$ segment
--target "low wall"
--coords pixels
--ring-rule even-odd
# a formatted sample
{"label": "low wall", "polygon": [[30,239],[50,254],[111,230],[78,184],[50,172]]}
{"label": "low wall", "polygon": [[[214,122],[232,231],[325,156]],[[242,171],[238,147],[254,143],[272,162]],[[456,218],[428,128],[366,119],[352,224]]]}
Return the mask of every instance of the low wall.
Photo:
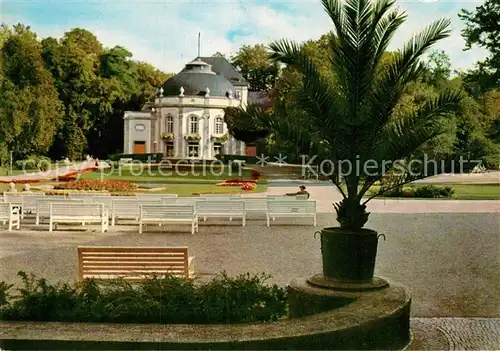
{"label": "low wall", "polygon": [[[326,302],[327,299],[346,302],[348,298],[354,301],[336,309],[305,316],[298,312],[294,314],[303,316],[282,320],[274,323],[218,325],[169,325],[147,324],[112,324],[33,322],[0,322],[0,348],[10,350],[55,350],[70,349],[74,350],[179,349],[348,349],[403,349],[410,341],[409,322],[409,315],[411,300],[408,289],[400,284],[390,281],[390,287],[381,290],[361,293],[345,293],[327,291],[309,286],[304,279],[299,279],[291,283],[292,290],[302,297],[309,295],[308,299],[313,301],[321,295],[323,300],[312,309],[332,308],[332,303]],[[292,302],[292,310],[296,310]]]}

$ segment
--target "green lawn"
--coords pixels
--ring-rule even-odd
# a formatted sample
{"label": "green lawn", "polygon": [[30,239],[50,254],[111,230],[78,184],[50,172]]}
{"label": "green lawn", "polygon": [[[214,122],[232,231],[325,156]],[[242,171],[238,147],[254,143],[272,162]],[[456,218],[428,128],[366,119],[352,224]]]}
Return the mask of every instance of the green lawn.
{"label": "green lawn", "polygon": [[188,170],[181,170],[177,172],[166,170],[162,172],[155,170],[144,170],[136,169],[134,170],[126,169],[119,170],[98,172],[92,172],[81,175],[80,179],[98,179],[117,180],[128,181],[138,183],[159,183],[182,184],[213,184],[218,183],[226,179],[251,179],[251,170],[244,169],[240,174],[236,172],[225,169],[222,171],[216,170],[210,173],[210,169],[203,171],[203,169]]}
{"label": "green lawn", "polygon": [[[453,199],[464,200],[500,200],[500,184],[461,184],[457,185],[441,184],[432,184],[439,186],[451,186],[455,193]],[[370,189],[370,194],[372,194],[376,191],[378,191],[379,187],[375,186]],[[407,200],[409,199],[422,200],[429,200],[424,198],[403,198]],[[426,185],[420,184],[416,185],[411,185],[411,187],[421,187]],[[399,199],[392,197],[385,197],[381,196],[378,198],[395,199]]]}

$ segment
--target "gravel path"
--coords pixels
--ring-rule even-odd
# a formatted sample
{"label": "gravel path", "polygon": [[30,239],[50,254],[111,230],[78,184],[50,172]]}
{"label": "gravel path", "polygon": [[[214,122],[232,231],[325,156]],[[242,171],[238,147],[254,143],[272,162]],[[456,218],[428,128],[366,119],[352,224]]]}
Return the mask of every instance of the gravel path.
{"label": "gravel path", "polygon": [[408,350],[500,350],[500,319],[496,318],[413,318],[411,321],[413,340]]}
{"label": "gravel path", "polygon": [[[249,220],[246,228],[220,220],[201,224],[199,234],[191,235],[187,227],[162,227],[165,232],[160,232],[158,227],[152,227],[155,231],[137,234],[137,226],[118,226],[119,232],[101,234],[89,231],[51,232],[45,231],[0,232],[0,279],[12,282],[18,281],[16,274],[19,270],[35,273],[52,281],[72,279],[76,278],[76,246],[81,245],[188,245],[191,254],[196,256],[197,271],[203,276],[210,276],[225,269],[231,275],[246,272],[267,272],[273,276],[272,282],[284,285],[297,277],[306,277],[321,271],[320,241],[313,237],[314,232],[322,227],[336,225],[332,214],[319,214],[317,228],[312,227],[307,220],[298,219],[290,221],[278,220],[276,225],[268,228],[263,220]],[[380,241],[376,273],[406,283],[412,290],[413,297],[412,314],[416,317],[500,317],[500,289],[498,249],[500,245],[500,225],[497,214],[448,214],[373,214],[367,226],[385,234],[388,241]]]}

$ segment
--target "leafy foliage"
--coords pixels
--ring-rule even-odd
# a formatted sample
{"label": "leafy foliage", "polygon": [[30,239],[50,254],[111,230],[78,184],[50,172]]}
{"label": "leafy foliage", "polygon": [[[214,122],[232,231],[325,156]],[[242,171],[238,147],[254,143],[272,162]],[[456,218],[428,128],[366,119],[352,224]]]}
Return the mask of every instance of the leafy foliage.
{"label": "leafy foliage", "polygon": [[[464,94],[455,90],[443,90],[436,92],[434,96],[423,98],[413,109],[398,109],[398,105],[410,86],[426,69],[419,59],[438,41],[450,35],[449,20],[440,20],[433,23],[406,43],[403,49],[396,52],[387,60],[386,52],[389,42],[407,16],[394,7],[394,1],[384,0],[374,2],[366,0],[349,0],[342,3],[338,0],[322,0],[323,7],[332,21],[334,35],[329,36],[329,56],[331,75],[325,75],[323,71],[303,49],[303,45],[285,40],[276,41],[271,44],[272,58],[299,73],[301,82],[295,94],[297,105],[307,116],[299,127],[314,137],[320,155],[332,162],[336,167],[331,178],[343,195],[343,200],[335,206],[338,221],[343,228],[356,229],[362,228],[368,219],[365,204],[360,201],[369,188],[387,173],[386,161],[396,161],[410,156],[422,146],[443,132],[443,121],[458,108]],[[365,166],[369,161],[373,166],[368,177],[358,165]],[[397,179],[400,184],[410,181],[406,173]],[[269,119],[268,112],[257,111],[261,120]],[[285,128],[276,127],[279,133],[291,137]]]}
{"label": "leafy foliage", "polygon": [[401,187],[395,188],[383,194],[384,196],[389,197],[398,197],[421,198],[450,198],[454,196],[454,191],[452,187],[448,186],[443,186],[428,185],[420,187]]}
{"label": "leafy foliage", "polygon": [[19,299],[11,299],[8,291],[12,286],[0,281],[0,320],[41,321],[126,323],[163,323],[167,324],[186,323],[245,323],[274,321],[286,315],[287,309],[287,291],[275,285],[269,285],[265,283],[269,276],[262,274],[255,275],[247,274],[230,277],[224,272],[207,282],[203,283],[171,276],[159,277],[153,276],[133,285],[121,279],[99,283],[94,280],[88,279],[78,283],[60,283],[53,285],[42,279],[38,279],[34,276],[19,271],[23,284]]}
{"label": "leafy foliage", "polygon": [[465,21],[466,28],[461,32],[466,41],[466,49],[470,49],[473,45],[477,45],[486,49],[490,54],[484,61],[478,62],[477,68],[467,73],[467,80],[473,83],[483,92],[492,89],[500,87],[500,13],[500,3],[496,0],[486,0],[484,3],[477,7],[474,12],[463,9],[459,15],[460,18]]}
{"label": "leafy foliage", "polygon": [[56,132],[62,120],[63,107],[59,100],[52,76],[45,68],[42,56],[42,48],[35,35],[29,28],[22,25],[16,25],[3,43],[0,53],[2,66],[0,68],[0,138],[5,144],[4,148],[14,151],[14,158],[23,158],[33,153],[44,153],[48,151],[52,143]]}

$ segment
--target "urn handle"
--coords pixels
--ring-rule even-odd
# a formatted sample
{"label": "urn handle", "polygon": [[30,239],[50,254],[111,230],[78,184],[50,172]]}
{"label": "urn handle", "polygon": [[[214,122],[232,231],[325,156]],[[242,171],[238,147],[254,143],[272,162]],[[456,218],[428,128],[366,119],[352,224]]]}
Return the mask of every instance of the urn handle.
{"label": "urn handle", "polygon": [[384,240],[385,241],[386,241],[386,237],[385,234],[380,234],[377,236],[377,240],[378,239],[382,236]]}
{"label": "urn handle", "polygon": [[321,231],[316,231],[314,234],[314,238],[316,238],[316,235],[319,234],[321,235]]}

